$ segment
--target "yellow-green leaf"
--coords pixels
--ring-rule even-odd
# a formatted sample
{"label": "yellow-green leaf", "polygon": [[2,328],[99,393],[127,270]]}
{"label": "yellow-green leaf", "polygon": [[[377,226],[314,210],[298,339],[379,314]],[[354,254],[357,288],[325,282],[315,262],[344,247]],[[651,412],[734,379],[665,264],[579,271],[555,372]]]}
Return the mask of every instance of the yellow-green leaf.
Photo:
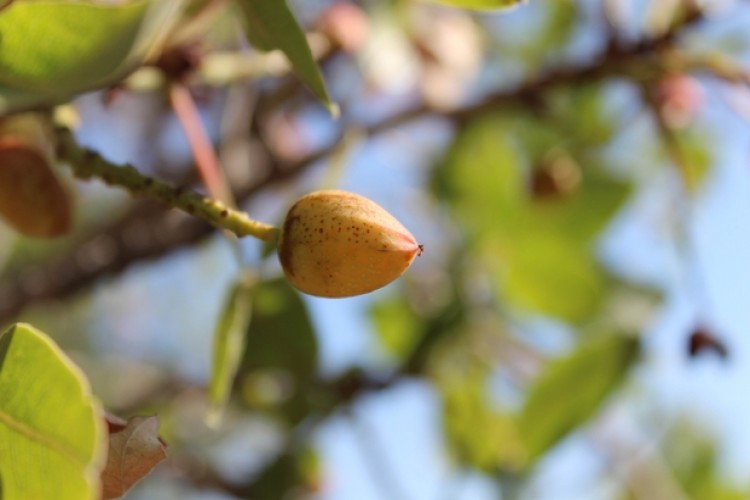
{"label": "yellow-green leaf", "polygon": [[423,331],[420,324],[420,318],[402,297],[394,297],[374,304],[370,311],[373,323],[382,345],[386,351],[397,359],[403,359],[412,351],[419,340]]}
{"label": "yellow-green leaf", "polygon": [[130,55],[143,49],[145,44],[159,31],[160,25],[172,10],[143,1],[113,5],[60,1],[29,1],[17,0],[0,13],[0,113],[37,104],[51,104],[79,93],[103,86],[125,73]]}
{"label": "yellow-green leaf", "polygon": [[251,316],[253,283],[247,279],[240,279],[231,289],[226,299],[225,305],[215,331],[213,341],[213,362],[209,390],[210,399],[214,412],[219,411],[225,405],[229,398],[231,387],[245,349],[247,330]]}
{"label": "yellow-green leaf", "polygon": [[326,106],[333,115],[338,114],[338,108],[331,100],[321,73],[306,39],[305,34],[289,8],[285,0],[236,0],[244,13],[248,37],[256,47],[262,50],[279,49],[285,54],[294,70],[301,79]]}
{"label": "yellow-green leaf", "polygon": [[495,471],[499,468],[510,470],[518,470],[524,463],[524,444],[520,438],[517,424],[509,411],[492,405],[487,391],[487,372],[479,367],[474,366],[452,371],[448,370],[440,376],[439,384],[443,397],[443,418],[448,447],[459,462],[486,471]]}
{"label": "yellow-green leaf", "polygon": [[542,374],[531,389],[526,403],[519,417],[519,427],[526,445],[528,455],[531,460],[537,458],[560,439],[594,415],[602,403],[620,383],[638,356],[640,343],[636,337],[624,335],[606,335],[588,341],[571,354],[551,363]]}
{"label": "yellow-green leaf", "polygon": [[433,2],[460,8],[476,10],[482,10],[495,11],[514,7],[521,4],[526,3],[526,0],[432,0]]}
{"label": "yellow-green leaf", "polygon": [[599,264],[595,261],[588,248],[561,232],[542,232],[531,226],[499,240],[498,246],[488,245],[483,248],[493,276],[501,287],[509,302],[522,309],[558,317],[571,322],[582,322],[597,310],[603,297],[605,282],[605,277]]}
{"label": "yellow-green leaf", "polygon": [[103,416],[97,402],[91,394],[88,382],[82,373],[46,335],[26,324],[16,324],[0,336],[0,479],[2,499],[94,499],[100,496],[99,471],[103,464],[106,447]]}

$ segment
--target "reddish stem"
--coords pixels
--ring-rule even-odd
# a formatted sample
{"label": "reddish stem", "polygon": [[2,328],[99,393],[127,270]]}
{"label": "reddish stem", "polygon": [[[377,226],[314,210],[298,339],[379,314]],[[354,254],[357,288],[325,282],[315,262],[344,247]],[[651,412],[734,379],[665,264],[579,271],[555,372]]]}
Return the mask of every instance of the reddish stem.
{"label": "reddish stem", "polygon": [[196,105],[188,89],[180,83],[171,83],[169,93],[170,101],[180,123],[187,137],[201,177],[211,197],[223,202],[231,207],[235,206],[232,194],[213,146],[204,127]]}

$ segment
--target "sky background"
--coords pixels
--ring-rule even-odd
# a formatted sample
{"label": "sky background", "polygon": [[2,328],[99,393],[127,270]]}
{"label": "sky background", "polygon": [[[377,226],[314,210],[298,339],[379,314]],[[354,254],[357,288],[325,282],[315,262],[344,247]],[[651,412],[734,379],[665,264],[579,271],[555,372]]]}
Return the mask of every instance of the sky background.
{"label": "sky background", "polygon": [[[716,144],[713,170],[687,211],[682,204],[679,183],[669,171],[653,178],[653,185],[641,192],[601,239],[601,258],[623,273],[663,287],[666,300],[645,336],[646,356],[610,410],[602,427],[568,437],[540,463],[535,481],[523,498],[594,500],[611,498],[616,490],[616,472],[608,471],[592,443],[612,425],[629,441],[642,444],[639,453],[648,454],[650,436],[644,436],[634,423],[647,412],[656,412],[665,432],[686,417],[717,441],[722,472],[731,480],[745,485],[750,464],[750,398],[750,200],[750,124],[726,105],[727,87],[705,79],[706,100],[698,119]],[[218,236],[198,249],[182,250],[158,262],[135,265],[118,278],[101,282],[78,314],[88,318],[92,326],[86,335],[101,355],[113,360],[132,359],[145,377],[150,370],[171,371],[201,384],[210,374],[211,334],[225,291],[237,271],[230,247]],[[353,407],[354,420],[344,415],[334,417],[314,433],[325,471],[320,498],[326,500],[486,500],[499,498],[490,479],[457,470],[444,450],[440,396],[426,382],[406,381],[389,390],[364,397]],[[398,217],[428,249],[442,234],[441,222],[427,219],[429,200],[422,194],[429,164],[446,146],[450,131],[441,123],[420,123],[406,130],[401,129],[354,150],[340,186],[372,198]],[[392,292],[397,283],[371,295],[343,300],[306,298],[319,334],[321,371],[333,375],[353,365],[376,367],[389,366],[366,315],[372,300]],[[139,135],[115,116],[130,104],[126,97],[107,112],[95,106],[83,107],[84,123],[96,124],[80,131],[83,142],[105,149],[109,157],[117,161],[137,160]],[[273,434],[260,422],[246,422],[246,434],[208,451],[215,460],[224,460],[240,472],[257,466],[245,438],[255,438],[252,447],[274,448]],[[686,354],[689,332],[700,321],[725,340],[731,352],[728,362],[709,355],[690,360]],[[185,491],[178,478],[151,476],[127,498],[226,498],[217,493]],[[642,151],[632,147],[652,132],[644,118],[635,117],[622,137],[611,145],[612,156],[637,168]],[[698,274],[674,243],[674,223],[687,215],[694,261],[700,264]],[[750,15],[725,17],[711,29],[719,33],[750,22]],[[525,14],[520,10],[497,20],[497,24],[523,26]],[[549,330],[548,343],[563,352],[566,344],[557,331]],[[578,50],[584,54],[598,43],[594,33],[580,41]],[[387,472],[374,476],[373,456],[387,464]],[[614,92],[612,106],[628,106],[627,99]],[[262,199],[248,209],[254,216],[264,212]],[[321,176],[312,173],[307,181],[313,184]],[[265,211],[271,218],[278,207]]]}

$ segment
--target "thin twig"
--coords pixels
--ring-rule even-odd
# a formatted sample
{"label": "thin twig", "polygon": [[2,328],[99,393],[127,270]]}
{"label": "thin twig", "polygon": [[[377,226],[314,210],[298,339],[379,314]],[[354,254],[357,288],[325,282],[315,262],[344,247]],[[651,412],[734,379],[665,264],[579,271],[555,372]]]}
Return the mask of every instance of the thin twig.
{"label": "thin twig", "polygon": [[77,177],[83,179],[100,179],[107,184],[124,188],[134,196],[152,198],[172,208],[176,208],[207,221],[215,227],[227,230],[240,237],[251,236],[267,242],[275,242],[279,230],[274,226],[251,219],[243,212],[230,208],[221,202],[188,190],[173,187],[161,181],[145,175],[130,165],[118,165],[111,163],[93,150],[79,147],[69,129],[57,129],[59,158],[69,166]]}
{"label": "thin twig", "polygon": [[202,179],[210,195],[214,198],[232,207],[236,206],[230,189],[213,146],[204,127],[198,110],[188,88],[177,82],[170,83],[169,92],[170,100],[174,111],[186,135],[197,166]]}

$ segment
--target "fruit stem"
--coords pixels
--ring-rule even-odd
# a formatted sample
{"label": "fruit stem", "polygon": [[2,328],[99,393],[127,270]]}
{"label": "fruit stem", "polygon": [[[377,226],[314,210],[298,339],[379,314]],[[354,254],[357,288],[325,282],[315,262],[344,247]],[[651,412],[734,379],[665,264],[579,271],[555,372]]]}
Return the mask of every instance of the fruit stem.
{"label": "fruit stem", "polygon": [[230,208],[223,203],[190,190],[173,187],[162,181],[143,174],[131,165],[118,165],[108,161],[95,151],[78,145],[71,132],[68,128],[57,127],[56,132],[58,143],[57,154],[59,159],[68,165],[76,177],[83,179],[97,178],[109,185],[124,188],[135,197],[145,197],[155,199],[171,208],[175,208],[202,219],[217,227],[230,231],[239,237],[251,236],[267,242],[277,241],[279,231],[277,227],[252,219],[244,212]]}

